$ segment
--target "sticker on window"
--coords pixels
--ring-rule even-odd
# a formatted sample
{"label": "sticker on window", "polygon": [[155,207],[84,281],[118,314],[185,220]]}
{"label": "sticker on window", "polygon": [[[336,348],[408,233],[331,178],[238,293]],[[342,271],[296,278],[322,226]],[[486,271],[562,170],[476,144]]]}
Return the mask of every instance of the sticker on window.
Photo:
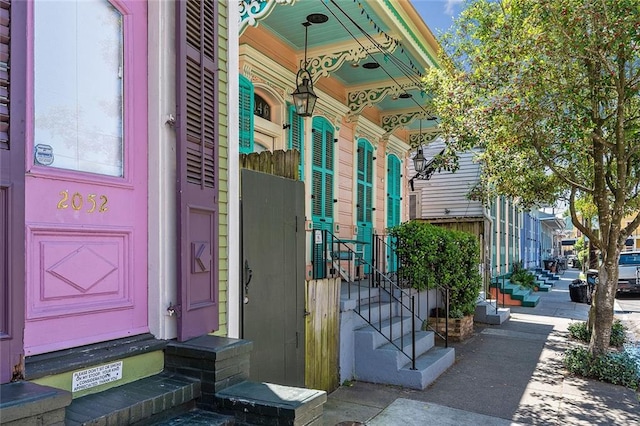
{"label": "sticker on window", "polygon": [[53,148],[49,145],[43,144],[37,144],[35,147],[35,163],[41,165],[50,166],[54,161]]}

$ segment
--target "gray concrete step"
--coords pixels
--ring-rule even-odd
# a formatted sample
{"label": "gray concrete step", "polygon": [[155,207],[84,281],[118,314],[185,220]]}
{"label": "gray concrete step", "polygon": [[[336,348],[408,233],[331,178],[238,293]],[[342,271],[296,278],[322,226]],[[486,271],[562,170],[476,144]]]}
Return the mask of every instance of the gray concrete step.
{"label": "gray concrete step", "polygon": [[484,302],[479,302],[476,306],[474,317],[474,322],[495,325],[499,325],[507,321],[510,317],[510,308],[498,308],[496,313],[496,307],[494,302],[482,301]]}
{"label": "gray concrete step", "polygon": [[[394,339],[395,345],[390,343],[371,326],[364,327],[354,332],[355,340],[355,371],[356,379],[369,382],[390,384],[404,386],[416,389],[424,389],[449,367],[455,360],[455,353],[453,349],[445,349],[434,346],[434,333],[430,331],[417,331],[415,343],[416,369],[412,369],[411,356],[413,352],[413,344],[410,325],[411,317],[404,319],[393,317],[387,321],[387,328],[391,328],[406,321],[405,334]],[[406,350],[401,351],[398,347],[402,347]]]}
{"label": "gray concrete step", "polygon": [[[373,329],[365,331],[361,330],[356,333],[355,343],[356,347],[356,373],[359,378],[373,374],[377,374],[377,370],[392,368],[395,372],[407,363],[407,356],[412,354],[413,348],[412,338],[410,332],[394,340],[393,344],[384,339],[384,344],[373,347],[372,343],[377,340],[377,332]],[[434,332],[430,331],[423,331],[417,330],[416,334],[415,349],[416,357],[426,352],[434,346]],[[403,351],[399,350],[402,346]]]}

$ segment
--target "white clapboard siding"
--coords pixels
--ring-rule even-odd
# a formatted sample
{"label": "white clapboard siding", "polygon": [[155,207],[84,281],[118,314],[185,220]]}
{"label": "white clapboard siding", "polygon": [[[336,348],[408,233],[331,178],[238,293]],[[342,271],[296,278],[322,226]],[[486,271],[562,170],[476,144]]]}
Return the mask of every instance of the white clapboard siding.
{"label": "white clapboard siding", "polygon": [[[480,178],[480,167],[473,159],[475,154],[472,152],[460,153],[459,168],[455,173],[445,171],[435,172],[428,181],[420,180],[414,180],[414,190],[419,193],[418,200],[420,204],[419,217],[423,219],[434,219],[483,217],[484,211],[481,202],[469,200],[467,195]],[[444,146],[444,141],[436,140],[424,148],[423,152],[428,161],[441,151]],[[413,162],[409,160],[409,177],[414,176]],[[410,157],[415,157],[414,152]]]}

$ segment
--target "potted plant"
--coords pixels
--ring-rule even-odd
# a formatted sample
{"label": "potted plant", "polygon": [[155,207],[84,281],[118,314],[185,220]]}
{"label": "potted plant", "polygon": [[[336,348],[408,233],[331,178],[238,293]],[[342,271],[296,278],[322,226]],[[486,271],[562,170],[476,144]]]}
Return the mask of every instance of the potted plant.
{"label": "potted plant", "polygon": [[428,325],[443,334],[449,320],[449,337],[463,339],[469,336],[473,330],[473,317],[482,282],[479,270],[479,247],[477,239],[471,234],[448,229],[418,221],[409,221],[390,229],[390,234],[397,240],[397,250],[400,260],[399,274],[413,287],[420,290],[438,288],[443,301],[441,310],[446,306],[446,297],[448,288],[449,315],[444,311],[437,312],[437,318],[429,318]]}

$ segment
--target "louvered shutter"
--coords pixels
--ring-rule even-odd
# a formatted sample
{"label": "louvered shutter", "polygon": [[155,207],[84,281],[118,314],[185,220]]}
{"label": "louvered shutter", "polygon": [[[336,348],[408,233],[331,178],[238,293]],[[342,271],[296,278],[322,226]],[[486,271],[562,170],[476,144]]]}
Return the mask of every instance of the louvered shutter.
{"label": "louvered shutter", "polygon": [[367,145],[367,148],[365,158],[366,173],[365,177],[366,183],[365,200],[366,198],[365,221],[371,223],[372,219],[372,215],[373,201],[372,197],[373,183],[373,156],[372,147]]}
{"label": "louvered shutter", "polygon": [[218,289],[217,285],[218,269],[218,181],[217,177],[218,143],[218,61],[217,57],[218,39],[218,0],[190,0],[176,2],[177,83],[177,120],[176,124],[177,150],[178,256],[178,287],[180,299],[178,309],[178,339],[182,341],[216,330],[218,326]]}
{"label": "louvered shutter", "polygon": [[295,106],[288,104],[288,118],[290,126],[289,129],[289,149],[296,149],[300,152],[299,167],[299,180],[304,181],[304,119],[295,112]]}
{"label": "louvered shutter", "polygon": [[324,136],[323,140],[325,156],[324,161],[324,165],[325,181],[324,185],[325,197],[324,202],[325,200],[324,216],[333,219],[334,194],[333,196],[333,180],[334,176],[333,169],[334,145],[334,136],[333,131],[325,122]]}
{"label": "louvered shutter", "polygon": [[372,219],[372,212],[373,166],[373,149],[369,142],[363,139],[358,142],[357,155],[357,221],[370,226]]}
{"label": "louvered shutter", "polygon": [[[325,119],[317,117],[313,119],[311,148],[312,152],[312,217],[314,230],[322,230],[333,231],[333,176],[334,138],[333,129]],[[313,259],[314,265],[314,278],[323,278],[327,275],[323,261],[322,246],[314,243],[315,255]]]}
{"label": "louvered shutter", "polygon": [[313,154],[312,165],[312,214],[316,217],[324,217],[323,206],[324,193],[323,189],[324,179],[324,175],[322,167],[323,158],[322,149],[323,144],[321,131],[314,128],[312,132],[312,150]]}
{"label": "louvered shutter", "polygon": [[[357,146],[357,222],[358,231],[357,240],[367,243],[362,247],[358,246],[359,251],[364,249],[365,260],[370,263],[371,261],[371,245],[373,228],[372,223],[372,218],[373,160],[373,149],[370,143],[364,139],[359,139]],[[365,273],[368,273],[369,266],[365,266]]]}
{"label": "louvered shutter", "polygon": [[254,151],[254,92],[252,83],[245,77],[241,75],[240,77],[239,90],[239,145],[240,153],[250,153]]}
{"label": "louvered shutter", "polygon": [[357,196],[356,205],[357,219],[355,219],[359,222],[365,222],[365,195],[364,178],[365,174],[364,147],[364,143],[359,140],[357,150]]}
{"label": "louvered shutter", "polygon": [[24,254],[25,250],[25,145],[26,79],[28,74],[26,66],[27,38],[27,2],[0,0],[0,230],[0,295],[0,337],[0,383],[5,383],[23,374],[24,348],[23,342],[25,294]]}
{"label": "louvered shutter", "polygon": [[9,149],[9,55],[10,33],[10,2],[5,0],[0,1],[0,149]]}
{"label": "louvered shutter", "polygon": [[[312,139],[311,143],[312,161],[312,217],[314,229],[321,230],[333,231],[333,178],[334,138],[333,129],[327,121],[323,118],[315,117],[312,124]],[[318,246],[313,242],[316,255],[313,260],[314,264],[314,278],[323,278],[325,273],[324,266],[321,262],[321,252],[318,252]]]}
{"label": "louvered shutter", "polygon": [[391,227],[400,223],[401,185],[400,167],[401,165],[400,161],[395,155],[389,155],[388,160],[387,185],[388,185],[387,206],[387,227]]}

